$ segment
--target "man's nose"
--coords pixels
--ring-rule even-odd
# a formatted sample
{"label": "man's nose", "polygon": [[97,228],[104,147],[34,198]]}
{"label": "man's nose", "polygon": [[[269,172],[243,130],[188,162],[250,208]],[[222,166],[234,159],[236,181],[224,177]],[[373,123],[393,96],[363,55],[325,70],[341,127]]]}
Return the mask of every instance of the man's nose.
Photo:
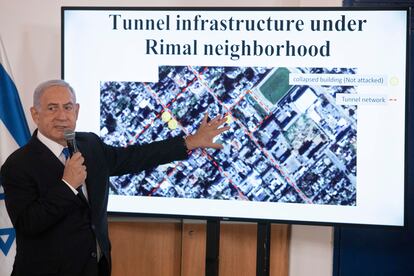
{"label": "man's nose", "polygon": [[67,117],[66,111],[62,108],[59,108],[57,114],[56,113],[56,118],[61,120],[65,120]]}

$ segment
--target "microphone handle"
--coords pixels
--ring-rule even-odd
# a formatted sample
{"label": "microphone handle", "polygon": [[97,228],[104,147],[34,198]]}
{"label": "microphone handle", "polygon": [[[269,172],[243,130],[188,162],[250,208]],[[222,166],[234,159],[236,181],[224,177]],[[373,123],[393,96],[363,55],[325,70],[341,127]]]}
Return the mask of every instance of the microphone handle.
{"label": "microphone handle", "polygon": [[78,148],[77,148],[75,139],[70,139],[68,141],[67,139],[67,144],[70,154],[71,157],[74,153],[78,152]]}

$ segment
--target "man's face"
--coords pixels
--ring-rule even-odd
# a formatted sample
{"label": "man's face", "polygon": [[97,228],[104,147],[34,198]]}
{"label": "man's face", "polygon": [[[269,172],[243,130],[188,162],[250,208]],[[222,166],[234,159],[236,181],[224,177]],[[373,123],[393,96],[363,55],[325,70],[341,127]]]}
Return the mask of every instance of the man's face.
{"label": "man's face", "polygon": [[54,141],[66,147],[66,141],[64,138],[64,130],[67,129],[74,130],[76,126],[76,122],[79,110],[79,105],[75,103],[71,93],[67,88],[60,86],[52,86],[45,90],[40,99],[40,107],[31,107],[31,113],[32,117],[37,126],[39,131],[45,136]]}

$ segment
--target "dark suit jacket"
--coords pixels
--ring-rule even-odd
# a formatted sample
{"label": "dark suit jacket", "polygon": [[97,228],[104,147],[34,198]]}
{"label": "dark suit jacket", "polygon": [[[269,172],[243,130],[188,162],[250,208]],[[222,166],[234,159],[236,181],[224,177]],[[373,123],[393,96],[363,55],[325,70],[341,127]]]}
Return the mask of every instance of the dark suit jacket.
{"label": "dark suit jacket", "polygon": [[82,201],[61,179],[63,174],[64,166],[43,143],[38,140],[36,131],[28,144],[14,152],[6,161],[1,169],[1,181],[4,188],[6,206],[12,222],[16,230],[17,251],[14,266],[13,275],[96,275],[96,241],[97,239],[103,254],[110,265],[110,242],[108,236],[107,214],[108,190],[109,176],[123,174],[140,171],[164,163],[186,158],[187,154],[183,139],[179,137],[142,146],[131,146],[124,148],[117,148],[106,145],[93,133],[76,133],[76,139],[78,147],[84,158],[87,169],[86,187],[88,191],[89,203]]}

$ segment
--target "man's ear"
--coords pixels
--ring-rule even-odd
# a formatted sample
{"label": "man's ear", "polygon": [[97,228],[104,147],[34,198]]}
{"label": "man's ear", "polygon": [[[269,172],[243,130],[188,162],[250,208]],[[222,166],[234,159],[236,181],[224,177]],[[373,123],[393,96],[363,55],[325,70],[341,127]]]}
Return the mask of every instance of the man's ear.
{"label": "man's ear", "polygon": [[31,107],[30,110],[32,118],[36,125],[38,124],[39,113],[35,107]]}

